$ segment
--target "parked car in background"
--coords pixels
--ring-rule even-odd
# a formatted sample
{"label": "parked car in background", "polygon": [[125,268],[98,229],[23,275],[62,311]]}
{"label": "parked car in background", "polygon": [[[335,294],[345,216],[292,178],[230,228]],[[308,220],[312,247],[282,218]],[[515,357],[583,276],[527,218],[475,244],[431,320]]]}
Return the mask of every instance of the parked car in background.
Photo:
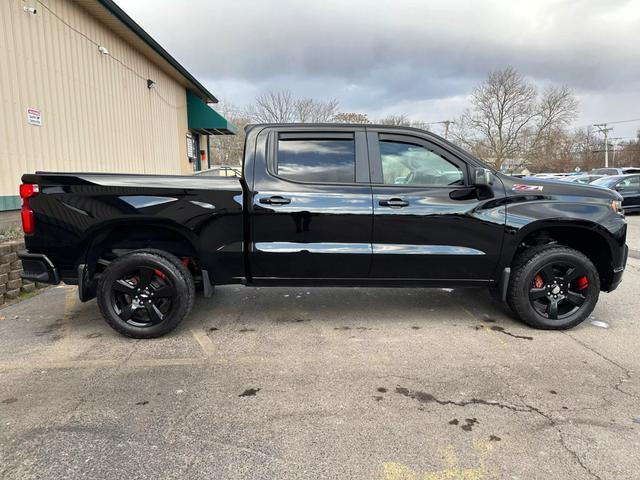
{"label": "parked car in background", "polygon": [[592,185],[604,187],[617,191],[623,198],[622,206],[626,214],[627,212],[640,211],[640,174],[636,174],[634,175],[619,175],[605,176],[593,182]]}
{"label": "parked car in background", "polygon": [[591,170],[590,174],[607,175],[615,175],[636,174],[640,174],[640,168],[636,167],[609,167],[605,168],[600,168]]}
{"label": "parked car in background", "polygon": [[613,291],[621,281],[628,253],[625,243],[627,227],[617,192],[572,183],[514,178],[497,172],[457,146],[429,132],[406,127],[342,124],[272,124],[247,127],[242,175],[237,177],[35,172],[23,175],[20,189],[26,251],[20,252],[25,278],[51,284],[77,284],[82,302],[96,297],[104,318],[118,332],[136,338],[153,338],[173,330],[192,308],[196,288],[211,296],[216,285],[235,284],[267,286],[490,287],[523,321],[536,328],[563,329],[574,327],[590,315],[602,291]]}
{"label": "parked car in background", "polygon": [[584,184],[588,184],[598,179],[603,177],[603,175],[583,174],[585,175],[574,175],[568,176],[561,178],[562,181],[579,183]]}
{"label": "parked car in background", "polygon": [[533,178],[548,179],[557,179],[562,178],[567,176],[567,174],[563,173],[540,173],[532,175]]}

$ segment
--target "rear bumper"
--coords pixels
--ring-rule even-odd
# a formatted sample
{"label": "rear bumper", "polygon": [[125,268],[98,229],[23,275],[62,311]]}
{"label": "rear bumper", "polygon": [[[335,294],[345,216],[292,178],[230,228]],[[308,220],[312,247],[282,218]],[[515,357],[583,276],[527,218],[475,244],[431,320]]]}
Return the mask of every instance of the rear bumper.
{"label": "rear bumper", "polygon": [[23,273],[20,275],[24,279],[42,283],[55,284],[60,283],[60,277],[57,269],[46,255],[31,253],[23,250],[23,251],[18,252],[18,256],[22,262]]}
{"label": "rear bumper", "polygon": [[610,292],[614,290],[618,287],[622,280],[624,271],[626,266],[629,251],[627,245],[625,245],[623,255],[623,261],[622,265],[618,267],[613,269],[612,282],[606,292]]}

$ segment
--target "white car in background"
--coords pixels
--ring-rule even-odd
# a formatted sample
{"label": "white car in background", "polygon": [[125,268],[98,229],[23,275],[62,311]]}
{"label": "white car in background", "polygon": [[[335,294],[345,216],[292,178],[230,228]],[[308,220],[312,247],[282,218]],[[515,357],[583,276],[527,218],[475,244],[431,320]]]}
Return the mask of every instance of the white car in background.
{"label": "white car in background", "polygon": [[561,178],[562,181],[578,183],[584,184],[588,184],[598,179],[603,177],[605,175],[597,174],[585,174],[581,175],[574,175],[568,176]]}

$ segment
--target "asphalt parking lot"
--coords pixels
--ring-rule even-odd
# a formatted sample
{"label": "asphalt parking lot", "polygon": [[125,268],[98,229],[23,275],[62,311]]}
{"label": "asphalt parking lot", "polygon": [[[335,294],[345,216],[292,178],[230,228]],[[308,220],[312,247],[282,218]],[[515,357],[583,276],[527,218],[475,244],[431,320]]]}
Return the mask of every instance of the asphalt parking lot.
{"label": "asphalt parking lot", "polygon": [[74,287],[51,287],[38,296],[0,310],[0,478],[5,479],[155,479],[324,478],[404,480],[431,479],[636,479],[640,468],[640,356],[638,352],[640,297],[640,216],[632,216],[629,242],[633,253],[620,289],[602,296],[592,318],[569,332],[536,331],[520,324],[482,290],[218,288],[214,299],[199,298],[191,317],[171,336],[151,341],[136,341],[119,336],[102,321],[95,303],[79,304]]}

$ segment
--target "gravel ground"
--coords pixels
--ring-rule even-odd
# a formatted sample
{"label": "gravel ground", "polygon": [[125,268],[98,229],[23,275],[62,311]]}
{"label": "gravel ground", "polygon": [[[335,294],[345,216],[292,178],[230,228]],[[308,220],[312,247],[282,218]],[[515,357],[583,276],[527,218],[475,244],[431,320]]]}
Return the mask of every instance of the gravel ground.
{"label": "gravel ground", "polygon": [[[640,397],[638,339],[640,256],[631,258],[620,289],[602,296],[593,317],[569,332],[536,331],[521,324],[480,289],[305,289],[222,287],[212,299],[199,298],[191,317],[171,336],[151,341],[136,341],[119,336],[102,322],[95,302],[79,304],[74,287],[49,288],[40,295],[0,311],[0,479],[153,479],[326,478],[403,480],[426,479],[630,479],[640,472]],[[640,253],[640,215],[630,217],[630,247]]]}

